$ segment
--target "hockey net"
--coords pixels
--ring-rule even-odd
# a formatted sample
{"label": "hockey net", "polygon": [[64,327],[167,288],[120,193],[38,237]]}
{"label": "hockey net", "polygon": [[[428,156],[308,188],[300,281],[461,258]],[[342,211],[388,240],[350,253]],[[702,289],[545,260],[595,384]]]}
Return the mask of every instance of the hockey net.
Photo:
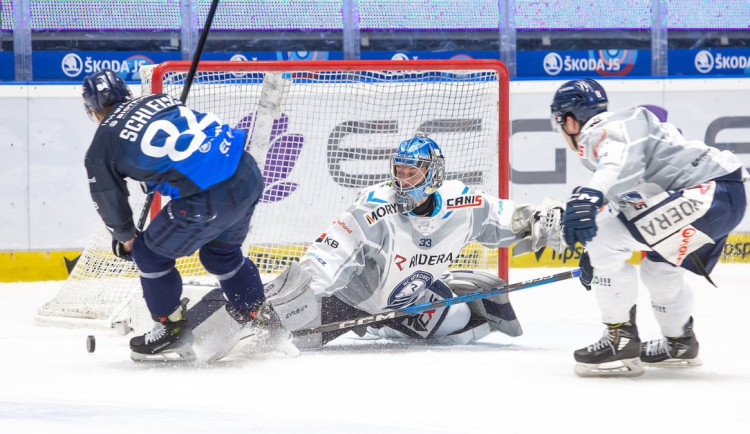
{"label": "hockey net", "polygon": [[[440,145],[446,158],[446,176],[498,196],[508,197],[508,80],[506,68],[498,61],[487,60],[424,61],[226,62],[200,62],[186,104],[194,110],[212,112],[229,125],[250,130],[249,150],[258,162],[265,179],[265,189],[254,214],[249,235],[243,247],[266,281],[282,271],[288,264],[299,259],[335,217],[353,203],[360,189],[389,179],[389,158],[399,142],[423,131]],[[128,305],[141,298],[139,278],[133,264],[112,256],[110,235],[102,224],[95,232],[60,292],[37,311],[37,323],[111,326],[128,314]],[[142,94],[163,92],[180,97],[191,62],[167,62],[142,70]],[[467,246],[453,263],[452,268],[496,269],[507,280],[507,251],[487,249],[474,243]],[[179,259],[177,265],[184,282],[212,286],[216,279],[204,271],[196,255]],[[136,183],[131,184],[131,203],[136,221],[146,198]],[[160,205],[157,199],[151,212],[157,212]]]}

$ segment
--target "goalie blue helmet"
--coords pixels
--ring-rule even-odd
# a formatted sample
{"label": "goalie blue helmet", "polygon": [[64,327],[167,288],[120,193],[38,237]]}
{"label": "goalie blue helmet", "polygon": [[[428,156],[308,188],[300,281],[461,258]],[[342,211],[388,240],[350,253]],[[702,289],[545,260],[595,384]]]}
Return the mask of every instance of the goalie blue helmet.
{"label": "goalie blue helmet", "polygon": [[84,105],[88,114],[93,118],[93,114],[119,102],[131,99],[132,95],[124,80],[113,71],[108,69],[103,69],[84,78],[82,88],[82,94],[84,101]]}
{"label": "goalie blue helmet", "polygon": [[607,110],[608,102],[607,96],[603,87],[596,81],[592,79],[582,79],[565,82],[555,93],[551,106],[551,113],[553,122],[559,125],[564,125],[566,116],[571,115],[576,119],[581,126],[594,116]]}
{"label": "goalie blue helmet", "polygon": [[418,134],[414,137],[401,142],[391,158],[391,173],[392,185],[396,190],[402,212],[408,212],[414,209],[420,201],[436,191],[443,184],[445,173],[445,164],[442,151],[435,141],[423,135]]}

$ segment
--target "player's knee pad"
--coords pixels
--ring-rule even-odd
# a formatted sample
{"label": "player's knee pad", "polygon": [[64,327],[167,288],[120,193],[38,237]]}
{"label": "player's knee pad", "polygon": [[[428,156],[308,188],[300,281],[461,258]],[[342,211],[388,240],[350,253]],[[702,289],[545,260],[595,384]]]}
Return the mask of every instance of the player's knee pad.
{"label": "player's knee pad", "polygon": [[[508,292],[503,293],[487,298],[471,301],[467,303],[473,315],[487,321],[491,328],[513,337],[520,336],[523,332],[509,299]],[[500,288],[506,286],[506,281],[490,273],[471,270],[457,270],[450,273],[450,278],[447,282],[451,290],[458,295],[462,295],[480,291]]]}
{"label": "player's knee pad", "polygon": [[230,244],[231,245],[219,244],[209,244],[203,246],[199,251],[199,258],[205,269],[210,273],[219,276],[220,281],[222,276],[229,275],[236,272],[243,264],[245,259],[242,253],[240,245]]}

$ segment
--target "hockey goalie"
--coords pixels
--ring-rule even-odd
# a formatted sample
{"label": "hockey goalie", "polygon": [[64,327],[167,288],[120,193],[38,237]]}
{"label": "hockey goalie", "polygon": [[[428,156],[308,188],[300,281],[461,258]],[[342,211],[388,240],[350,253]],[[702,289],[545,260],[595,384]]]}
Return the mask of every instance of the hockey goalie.
{"label": "hockey goalie", "polygon": [[[516,244],[515,254],[548,246],[560,252],[563,247],[561,235],[561,203],[549,199],[540,205],[522,205],[475,190],[457,180],[445,181],[445,159],[439,146],[434,140],[418,133],[415,137],[401,142],[391,159],[391,180],[362,190],[354,204],[325,228],[300,261],[264,287],[266,295],[286,327],[292,331],[439,300],[470,292],[502,286],[504,282],[492,273],[464,271],[445,273],[464,246],[473,240],[489,248],[507,247]],[[474,341],[496,330],[511,336],[521,336],[522,329],[506,293],[489,298],[441,308],[374,324],[365,329],[354,329],[361,335],[368,333],[374,338],[440,339],[463,344]],[[301,349],[317,348],[345,332],[337,331],[296,337],[294,343]]]}

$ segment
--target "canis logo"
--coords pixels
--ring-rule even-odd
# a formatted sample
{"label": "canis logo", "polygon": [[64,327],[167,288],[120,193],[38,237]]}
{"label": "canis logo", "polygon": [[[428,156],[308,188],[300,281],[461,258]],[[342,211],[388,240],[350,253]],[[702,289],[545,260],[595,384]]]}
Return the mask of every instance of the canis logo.
{"label": "canis logo", "polygon": [[[290,196],[298,187],[297,183],[286,181],[286,179],[291,173],[298,159],[304,144],[304,137],[300,134],[287,134],[289,122],[288,115],[282,113],[280,117],[274,120],[272,125],[269,145],[263,170],[263,175],[266,187],[260,199],[260,203],[271,203],[280,201]],[[251,138],[255,115],[251,114],[246,116],[237,124],[236,128],[246,129]]]}
{"label": "canis logo", "polygon": [[470,207],[475,207],[482,206],[482,199],[481,195],[466,195],[447,199],[446,204],[446,209],[454,209]]}

